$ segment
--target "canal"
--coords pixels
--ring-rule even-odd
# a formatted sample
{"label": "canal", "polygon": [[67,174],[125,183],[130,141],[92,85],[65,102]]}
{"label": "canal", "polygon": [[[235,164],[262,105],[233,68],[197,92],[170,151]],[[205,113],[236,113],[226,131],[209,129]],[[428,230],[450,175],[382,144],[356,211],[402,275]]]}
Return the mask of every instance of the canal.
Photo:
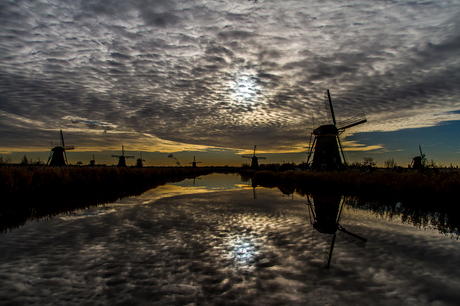
{"label": "canal", "polygon": [[110,204],[58,215],[49,219],[29,222],[22,227],[0,235],[0,305],[52,304],[80,304],[103,305],[127,304],[146,305],[457,305],[460,300],[460,245],[457,232],[447,232],[435,224],[436,216],[410,216],[373,210],[370,205],[357,205],[353,199],[327,194],[304,196],[289,192],[284,188],[263,188],[232,174],[212,174],[154,188],[137,197],[126,198]]}

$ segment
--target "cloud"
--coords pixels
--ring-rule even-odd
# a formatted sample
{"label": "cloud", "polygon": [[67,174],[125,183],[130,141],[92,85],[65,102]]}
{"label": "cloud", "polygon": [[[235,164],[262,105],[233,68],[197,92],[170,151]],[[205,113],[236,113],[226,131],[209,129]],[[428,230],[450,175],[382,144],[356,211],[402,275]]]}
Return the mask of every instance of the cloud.
{"label": "cloud", "polygon": [[[456,17],[457,5],[441,1],[420,5],[405,3],[357,3],[347,6],[334,2],[313,3],[292,1],[274,2],[264,1],[210,2],[142,1],[122,2],[113,0],[109,2],[94,1],[75,4],[52,1],[48,3],[2,3],[0,71],[0,111],[7,116],[10,128],[18,124],[17,118],[31,121],[23,127],[36,134],[37,124],[53,130],[76,128],[75,122],[63,118],[81,118],[79,124],[88,127],[101,127],[106,122],[120,132],[152,135],[160,139],[191,145],[244,149],[257,142],[272,150],[305,146],[312,117],[317,125],[324,117],[323,90],[330,88],[337,118],[341,120],[365,111],[370,121],[352,131],[384,131],[435,125],[450,119],[458,120],[456,115],[442,115],[460,109],[459,68],[458,46],[460,25]],[[9,135],[1,135],[2,143],[15,142]],[[110,146],[101,139],[100,144]]]}

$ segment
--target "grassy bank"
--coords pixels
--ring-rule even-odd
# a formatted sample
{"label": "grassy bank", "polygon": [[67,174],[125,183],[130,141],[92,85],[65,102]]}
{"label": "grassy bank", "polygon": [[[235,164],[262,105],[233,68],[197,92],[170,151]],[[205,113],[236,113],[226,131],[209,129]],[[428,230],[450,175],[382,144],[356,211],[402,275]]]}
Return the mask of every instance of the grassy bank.
{"label": "grassy bank", "polygon": [[252,175],[258,184],[269,186],[278,186],[280,185],[293,186],[303,193],[314,193],[331,192],[354,196],[358,195],[369,198],[392,198],[409,199],[458,198],[460,195],[460,175],[458,172],[444,173],[431,173],[407,172],[403,173],[389,172],[376,172],[372,173],[358,172],[319,172],[289,171],[283,172],[261,171],[251,173],[246,173],[246,175]]}
{"label": "grassy bank", "polygon": [[2,195],[2,201],[0,205],[0,232],[20,226],[29,220],[45,218],[61,213],[87,208],[95,205],[113,202],[121,198],[139,195],[150,189],[169,182],[180,181],[184,179],[211,173],[210,168],[141,168],[83,167],[66,167],[60,168],[28,166],[9,166],[0,168],[0,191]]}

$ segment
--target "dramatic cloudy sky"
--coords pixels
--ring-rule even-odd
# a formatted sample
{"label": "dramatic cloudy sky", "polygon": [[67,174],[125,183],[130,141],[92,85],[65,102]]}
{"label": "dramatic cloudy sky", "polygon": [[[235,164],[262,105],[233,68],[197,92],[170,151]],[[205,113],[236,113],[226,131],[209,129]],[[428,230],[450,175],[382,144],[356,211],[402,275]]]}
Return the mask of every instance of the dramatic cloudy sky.
{"label": "dramatic cloudy sky", "polygon": [[219,151],[228,156],[251,148],[255,143],[264,154],[305,152],[313,122],[316,126],[326,119],[323,95],[325,89],[330,89],[338,121],[365,112],[369,122],[356,127],[342,135],[350,160],[367,154],[382,162],[387,157],[397,157],[400,163],[410,162],[421,144],[430,159],[460,161],[457,140],[460,116],[460,4],[456,1],[248,1],[174,1],[170,0],[100,1],[5,1],[0,3],[0,150],[2,154],[43,151],[46,157],[51,142],[59,142],[59,129],[63,129],[68,143],[77,147],[73,154],[119,151],[123,143],[131,151],[158,152],[167,163],[166,153],[202,152],[218,160]]}

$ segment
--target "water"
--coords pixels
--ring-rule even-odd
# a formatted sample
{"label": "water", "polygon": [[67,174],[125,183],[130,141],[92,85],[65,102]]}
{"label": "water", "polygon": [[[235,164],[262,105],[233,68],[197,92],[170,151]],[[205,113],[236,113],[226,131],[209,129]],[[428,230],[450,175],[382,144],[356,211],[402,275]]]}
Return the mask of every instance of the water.
{"label": "water", "polygon": [[[279,189],[255,188],[232,175],[216,174],[158,187],[140,196],[121,200],[112,204],[57,216],[52,219],[28,223],[23,227],[0,236],[0,304],[16,305],[37,304],[73,304],[104,305],[125,304],[168,305],[440,305],[457,305],[460,298],[460,242],[427,226],[420,228],[401,222],[399,218],[383,219],[370,210],[354,209],[343,199],[303,197],[283,194]],[[332,256],[328,256],[333,234],[335,238]],[[333,227],[340,213],[339,223]],[[354,242],[349,242],[351,236],[356,238]],[[330,257],[329,269],[325,268]]]}

